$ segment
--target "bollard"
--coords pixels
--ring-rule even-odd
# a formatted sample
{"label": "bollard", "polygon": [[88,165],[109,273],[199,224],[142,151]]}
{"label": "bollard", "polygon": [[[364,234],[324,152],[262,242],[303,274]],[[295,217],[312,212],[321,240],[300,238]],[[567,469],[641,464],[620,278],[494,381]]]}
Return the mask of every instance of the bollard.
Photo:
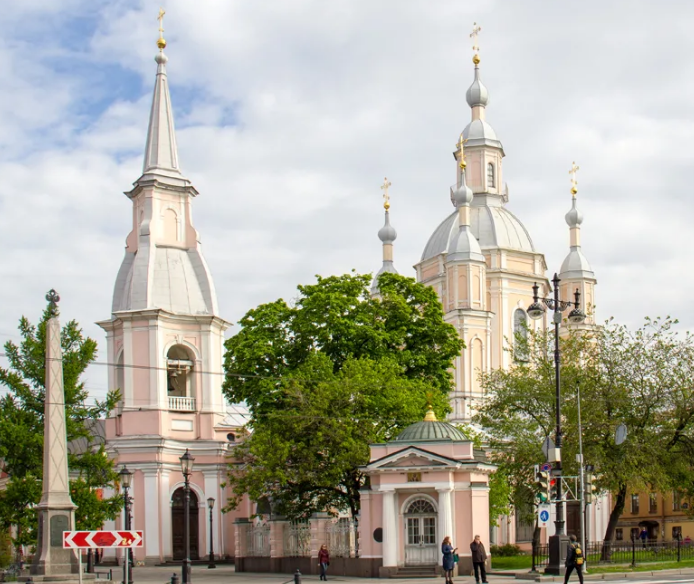
{"label": "bollard", "polygon": [[180,579],[177,573],[174,573],[171,578],[170,584],[178,584],[180,583]]}
{"label": "bollard", "polygon": [[294,575],[294,584],[301,584],[301,574],[299,569],[297,569],[295,574]]}

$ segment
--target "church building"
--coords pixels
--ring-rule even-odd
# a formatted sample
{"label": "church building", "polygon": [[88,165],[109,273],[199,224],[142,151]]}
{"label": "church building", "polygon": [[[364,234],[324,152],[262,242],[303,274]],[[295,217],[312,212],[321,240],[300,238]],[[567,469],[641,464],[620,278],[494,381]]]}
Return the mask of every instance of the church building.
{"label": "church building", "polygon": [[[433,232],[415,268],[417,280],[435,288],[443,304],[446,320],[455,326],[466,345],[455,361],[455,389],[451,396],[452,414],[446,423],[430,416],[387,445],[372,445],[370,463],[364,469],[372,484],[364,493],[364,510],[357,532],[324,518],[305,528],[257,518],[258,507],[248,500],[226,515],[220,511],[226,506],[224,484],[231,449],[243,431],[244,418],[230,413],[222,392],[224,334],[230,325],[219,312],[213,279],[202,253],[200,236],[193,225],[192,210],[198,191],[182,172],[179,163],[166,67],[165,40],[159,35],[156,74],[142,172],[126,195],[131,202],[132,229],[126,238],[124,259],[116,278],[110,317],[98,323],[106,333],[109,388],[121,390],[121,401],[105,423],[107,449],[118,465],[132,471],[133,527],[144,531],[145,546],[135,550],[135,561],[151,564],[184,558],[183,520],[184,482],[180,459],[187,451],[195,460],[190,481],[191,513],[190,546],[192,560],[205,557],[211,548],[218,558],[235,558],[238,570],[254,566],[271,571],[282,566],[283,557],[304,557],[307,569],[314,572],[317,547],[326,537],[353,575],[391,574],[411,563],[432,562],[445,534],[465,538],[488,534],[488,478],[493,469],[453,425],[468,422],[483,399],[477,373],[510,365],[514,355],[504,350],[509,340],[529,326],[547,326],[545,320],[529,323],[526,308],[531,304],[535,282],[545,296],[549,290],[545,260],[520,220],[508,209],[509,195],[504,181],[502,144],[485,117],[490,94],[481,79],[479,54],[474,53],[474,79],[466,94],[472,117],[460,136],[454,158],[454,182],[449,193],[454,209]],[[566,217],[570,230],[570,251],[560,270],[562,298],[580,289],[583,309],[590,315],[596,279],[580,247],[581,215],[577,208],[574,182],[572,207]],[[392,252],[397,235],[391,222],[386,180],[385,224],[378,234],[383,244],[383,264],[378,274],[395,271]],[[106,530],[124,527],[123,516],[105,526]],[[513,541],[516,533],[507,530],[504,541]],[[462,552],[462,564],[469,565],[469,553]],[[371,291],[378,295],[377,278]]]}

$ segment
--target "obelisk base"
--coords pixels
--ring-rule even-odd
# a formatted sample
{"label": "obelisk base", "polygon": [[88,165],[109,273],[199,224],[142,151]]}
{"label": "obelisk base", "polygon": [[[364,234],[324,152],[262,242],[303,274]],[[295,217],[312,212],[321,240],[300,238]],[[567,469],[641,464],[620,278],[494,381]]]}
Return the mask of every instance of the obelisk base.
{"label": "obelisk base", "polygon": [[63,531],[74,531],[74,507],[62,509],[53,507],[42,509],[40,504],[38,514],[38,546],[29,572],[33,575],[52,576],[78,574],[79,570],[78,550],[63,548]]}

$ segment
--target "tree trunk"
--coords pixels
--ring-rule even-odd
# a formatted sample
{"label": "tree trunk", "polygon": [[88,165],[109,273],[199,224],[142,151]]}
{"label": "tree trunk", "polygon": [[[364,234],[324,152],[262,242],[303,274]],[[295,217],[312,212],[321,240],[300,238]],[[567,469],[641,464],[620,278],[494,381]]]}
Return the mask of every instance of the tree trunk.
{"label": "tree trunk", "polygon": [[627,484],[622,482],[616,495],[615,503],[610,515],[603,542],[601,554],[601,561],[609,561],[611,550],[610,545],[613,538],[614,532],[619,519],[624,510],[626,500],[627,488]]}

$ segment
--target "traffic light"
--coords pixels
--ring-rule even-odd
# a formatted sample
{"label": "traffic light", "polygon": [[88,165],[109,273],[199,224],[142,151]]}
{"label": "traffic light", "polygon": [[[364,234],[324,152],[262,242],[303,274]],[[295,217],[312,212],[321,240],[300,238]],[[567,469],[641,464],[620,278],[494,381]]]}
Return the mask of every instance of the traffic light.
{"label": "traffic light", "polygon": [[544,471],[536,473],[536,481],[535,485],[537,490],[536,495],[537,498],[540,503],[546,503],[549,498],[549,473]]}
{"label": "traffic light", "polygon": [[550,500],[554,500],[553,501],[558,499],[558,479],[556,478],[552,478],[549,483],[549,496]]}
{"label": "traffic light", "polygon": [[585,498],[585,504],[591,504],[592,502],[593,496],[596,491],[596,487],[593,483],[594,477],[591,473],[587,473],[585,476],[584,488],[585,488],[584,494]]}

